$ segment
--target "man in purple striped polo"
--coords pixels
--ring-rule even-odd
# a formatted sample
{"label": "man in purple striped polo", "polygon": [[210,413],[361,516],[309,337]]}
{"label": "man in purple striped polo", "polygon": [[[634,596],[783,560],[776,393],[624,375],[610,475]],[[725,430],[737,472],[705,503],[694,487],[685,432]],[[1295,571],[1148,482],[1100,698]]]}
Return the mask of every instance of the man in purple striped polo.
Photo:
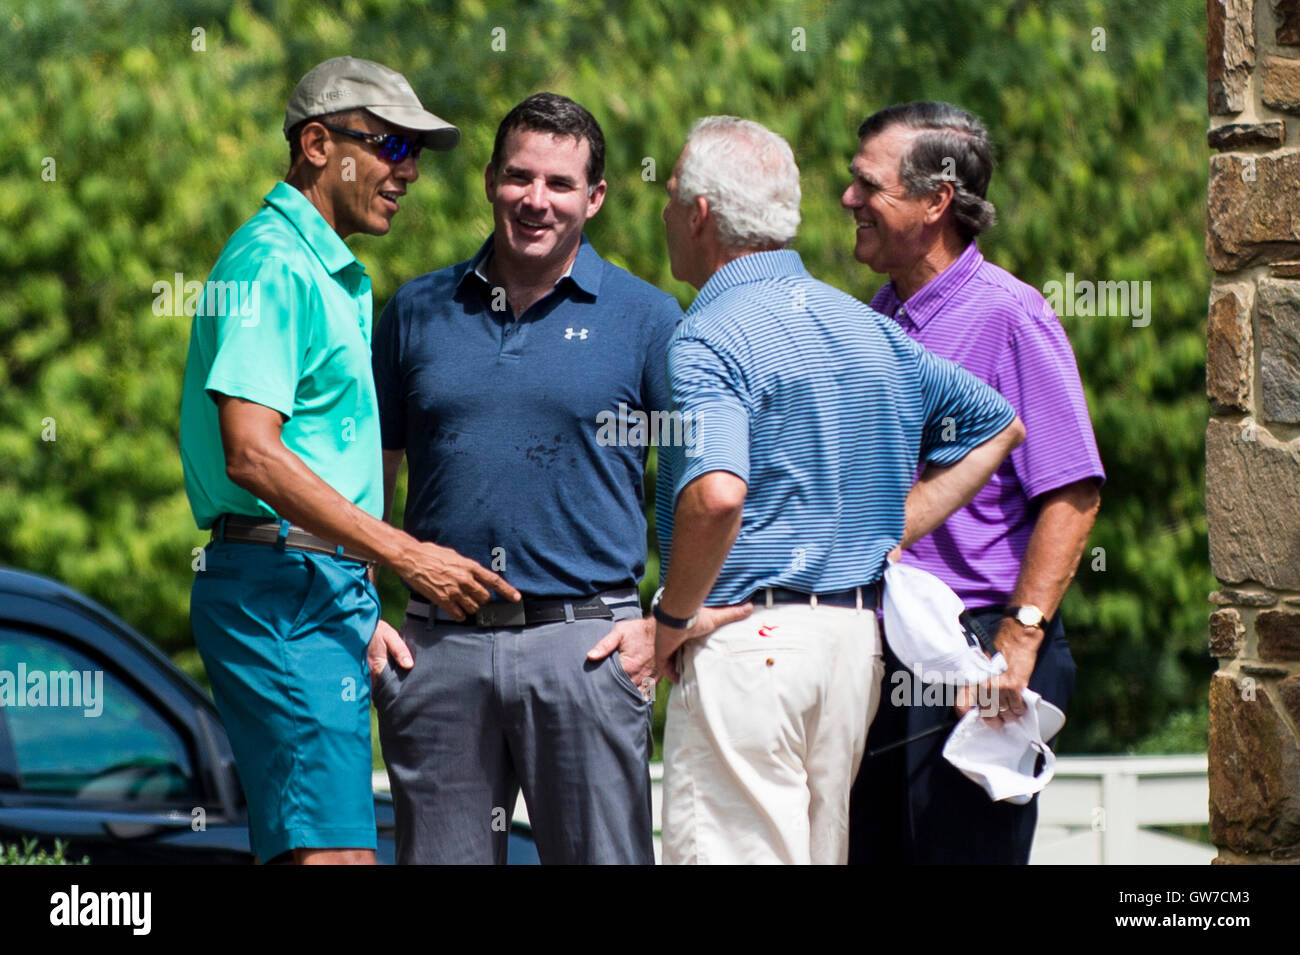
{"label": "man in purple striped polo", "polygon": [[[857,223],[855,258],[891,279],[869,303],[932,351],[961,365],[1006,396],[1026,426],[1027,437],[970,503],[905,552],[903,560],[936,574],[957,592],[1009,666],[996,683],[997,715],[987,717],[995,724],[1020,718],[1026,685],[1065,711],[1073,690],[1075,669],[1057,609],[1075,572],[1099,506],[1102,469],[1073,352],[1058,319],[1039,291],[982,258],[975,238],[994,223],[994,207],[985,198],[994,163],[987,131],[975,116],[946,103],[895,105],[871,115],[859,128],[859,148],[850,165],[852,180],[840,200]],[[864,761],[853,794],[850,861],[868,863],[1027,863],[1037,816],[1036,799],[1023,806],[993,801],[942,757],[943,730],[905,744],[899,741],[951,723],[966,706],[924,705],[909,683],[912,677],[888,654],[881,706],[868,739],[868,751],[899,744]]]}

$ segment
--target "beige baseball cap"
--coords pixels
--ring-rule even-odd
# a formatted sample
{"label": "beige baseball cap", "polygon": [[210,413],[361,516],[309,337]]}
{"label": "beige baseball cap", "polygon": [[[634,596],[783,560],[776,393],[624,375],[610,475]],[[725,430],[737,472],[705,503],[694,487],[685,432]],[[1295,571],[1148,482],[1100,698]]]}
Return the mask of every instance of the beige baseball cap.
{"label": "beige baseball cap", "polygon": [[298,83],[287,105],[284,130],[287,139],[291,128],[304,120],[340,111],[362,108],[393,125],[423,133],[422,146],[436,150],[450,150],[459,143],[460,134],[457,128],[424,108],[408,81],[400,73],[373,61],[346,56],[328,60],[311,69]]}

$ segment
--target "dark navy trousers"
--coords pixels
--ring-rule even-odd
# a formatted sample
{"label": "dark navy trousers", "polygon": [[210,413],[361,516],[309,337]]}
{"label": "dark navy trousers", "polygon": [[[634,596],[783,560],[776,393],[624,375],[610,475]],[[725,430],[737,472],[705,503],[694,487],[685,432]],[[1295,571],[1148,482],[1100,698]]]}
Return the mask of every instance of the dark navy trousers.
{"label": "dark navy trousers", "polygon": [[[872,757],[870,752],[929,728],[956,720],[952,707],[943,702],[917,706],[913,694],[896,692],[912,678],[885,643],[885,666],[880,705],[868,736],[867,750],[851,795],[849,864],[1027,864],[1037,819],[1037,796],[1024,806],[992,801],[981,787],[964,776],[941,756],[949,732],[939,732]],[[1059,613],[1048,625],[1029,687],[1067,713],[1074,686],[1075,668]],[[973,612],[990,636],[995,635],[1002,616],[1001,607]]]}

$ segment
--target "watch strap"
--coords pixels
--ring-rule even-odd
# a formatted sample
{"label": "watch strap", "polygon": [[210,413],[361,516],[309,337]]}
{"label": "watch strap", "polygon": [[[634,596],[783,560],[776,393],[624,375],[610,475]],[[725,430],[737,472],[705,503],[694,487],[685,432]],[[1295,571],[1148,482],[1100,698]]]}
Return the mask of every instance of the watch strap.
{"label": "watch strap", "polygon": [[686,618],[681,618],[673,616],[663,611],[658,602],[652,603],[652,615],[659,622],[676,629],[689,629],[694,623],[698,613]]}

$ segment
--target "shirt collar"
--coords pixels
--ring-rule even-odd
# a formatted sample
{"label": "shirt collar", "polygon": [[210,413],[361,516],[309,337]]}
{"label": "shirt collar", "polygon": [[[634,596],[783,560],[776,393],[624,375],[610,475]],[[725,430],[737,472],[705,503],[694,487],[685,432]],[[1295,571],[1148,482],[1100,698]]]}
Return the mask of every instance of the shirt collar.
{"label": "shirt collar", "polygon": [[725,264],[712,275],[700,290],[687,312],[688,316],[702,309],[730,288],[767,279],[793,275],[807,275],[798,252],[788,249],[747,253]]}
{"label": "shirt collar", "polygon": [[339,236],[302,192],[288,183],[281,181],[264,197],[264,202],[273,207],[291,223],[331,275],[353,266],[364,272],[365,268]]}
{"label": "shirt collar", "polygon": [[[601,279],[603,261],[584,233],[581,239],[577,256],[566,271],[555,283],[556,288],[567,278],[573,281],[580,289],[594,297],[598,295]],[[472,276],[489,285],[491,284],[486,274],[493,252],[494,242],[494,235],[489,235],[478,251],[469,262],[458,284],[463,284]]]}
{"label": "shirt collar", "polygon": [[946,301],[974,275],[985,261],[973,239],[955,260],[905,302],[899,302],[893,283],[889,283],[889,303],[892,307],[892,317],[898,318],[899,307],[905,307],[907,316],[918,330],[924,327],[927,322],[941,310]]}

